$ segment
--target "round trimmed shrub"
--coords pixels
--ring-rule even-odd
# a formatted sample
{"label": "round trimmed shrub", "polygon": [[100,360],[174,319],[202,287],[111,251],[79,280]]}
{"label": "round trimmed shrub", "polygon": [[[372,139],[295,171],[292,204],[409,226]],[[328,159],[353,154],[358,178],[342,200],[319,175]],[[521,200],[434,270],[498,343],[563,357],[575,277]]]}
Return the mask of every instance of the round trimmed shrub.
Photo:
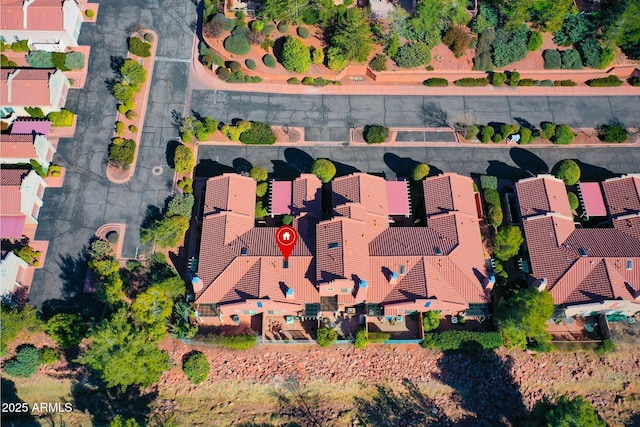
{"label": "round trimmed shrub", "polygon": [[149,42],[153,42],[154,41],[154,37],[153,34],[149,33],[145,33],[143,37],[145,41]]}
{"label": "round trimmed shrub", "polygon": [[488,205],[492,205],[496,206],[500,205],[500,197],[498,191],[494,189],[490,188],[486,188],[483,192],[483,196],[485,201]]}
{"label": "round trimmed shrub", "polygon": [[490,142],[495,132],[494,128],[491,126],[484,126],[481,130],[481,142],[486,144]]}
{"label": "round trimmed shrub", "polygon": [[571,186],[576,184],[580,178],[581,172],[579,165],[575,161],[571,159],[566,159],[557,163],[554,168],[554,173],[557,178],[565,182],[566,185]]}
{"label": "round trimmed shrub", "polygon": [[531,143],[533,139],[533,134],[531,130],[531,129],[522,127],[524,128],[521,128],[519,133],[520,135],[520,139],[518,143],[521,145],[525,145]]}
{"label": "round trimmed shrub", "polygon": [[247,59],[245,62],[246,67],[250,70],[255,70],[257,67],[257,65],[255,61],[251,59]]}
{"label": "round trimmed shrub", "polygon": [[293,220],[293,216],[291,215],[284,215],[282,219],[282,220],[283,225],[288,225],[292,224]]}
{"label": "round trimmed shrub", "polygon": [[502,135],[498,133],[496,133],[491,137],[492,142],[497,143],[499,143],[503,141],[504,139]]}
{"label": "round trimmed shrub", "polygon": [[266,181],[268,178],[268,172],[264,167],[256,166],[249,171],[249,176],[255,180],[255,181],[260,182]]}
{"label": "round trimmed shrub", "polygon": [[92,10],[86,10],[85,12],[85,16],[89,18],[93,18],[95,16],[95,12]]}
{"label": "round trimmed shrub", "polygon": [[297,30],[297,35],[302,38],[305,39],[309,38],[310,34],[309,30],[307,28],[303,27],[298,27]]}
{"label": "round trimmed shrub", "polygon": [[381,54],[377,54],[371,61],[369,65],[372,70],[378,72],[387,70],[386,69],[387,58],[386,56]]}
{"label": "round trimmed shrub", "polygon": [[249,53],[251,49],[251,44],[249,39],[247,35],[240,33],[236,33],[238,34],[233,34],[225,39],[223,43],[224,48],[229,52],[234,54],[241,55],[245,55]]}
{"label": "round trimmed shrub", "polygon": [[476,125],[471,125],[467,127],[464,137],[469,140],[474,140],[472,139],[476,138],[480,131],[479,127]]}
{"label": "round trimmed shrub", "polygon": [[270,68],[275,68],[277,64],[276,60],[273,55],[269,54],[267,54],[263,56],[262,60],[264,64],[264,65]]}
{"label": "round trimmed shrub", "polygon": [[614,125],[606,125],[601,127],[598,135],[601,140],[605,142],[623,142],[627,140],[627,133],[626,129],[620,126]]}
{"label": "round trimmed shrub", "polygon": [[106,237],[107,241],[113,244],[117,243],[119,238],[119,236],[117,232],[116,231],[112,231],[108,233],[107,233]]}
{"label": "round trimmed shrub", "polygon": [[309,49],[301,40],[294,37],[286,37],[282,51],[281,63],[285,69],[298,73],[305,73],[311,64],[311,57]]}
{"label": "round trimmed shrub", "polygon": [[579,200],[576,194],[572,192],[568,192],[568,197],[569,203],[571,210],[576,210],[579,206]]}
{"label": "round trimmed shrub", "polygon": [[430,171],[430,167],[428,164],[422,163],[418,163],[414,168],[412,172],[412,180],[416,181],[420,181],[422,180],[429,175]]}
{"label": "round trimmed shrub", "polygon": [[562,124],[557,126],[555,131],[555,135],[552,141],[555,144],[563,145],[567,145],[572,143],[575,137],[575,135],[571,127],[565,124]]}
{"label": "round trimmed shrub", "polygon": [[287,80],[287,83],[292,84],[300,84],[300,80],[296,77],[292,77]]}
{"label": "round trimmed shrub", "polygon": [[224,67],[219,67],[216,71],[216,73],[220,79],[224,81],[228,81],[229,80],[231,75],[231,71],[228,68]]}
{"label": "round trimmed shrub", "polygon": [[203,382],[207,379],[209,373],[210,367],[209,361],[204,353],[197,351],[193,351],[183,356],[183,365],[182,367],[183,371],[191,383],[195,384],[199,384]]}
{"label": "round trimmed shrub", "polygon": [[115,124],[115,130],[116,134],[120,135],[123,131],[124,133],[125,125],[123,122],[119,121],[118,121]]}
{"label": "round trimmed shrub", "polygon": [[448,80],[444,78],[429,78],[424,81],[423,84],[424,85],[428,87],[447,87],[449,84]]}
{"label": "round trimmed shrub", "polygon": [[239,138],[241,142],[245,144],[258,145],[273,145],[276,141],[276,136],[270,126],[264,123],[260,122],[252,122],[250,128],[246,130],[241,133]]}
{"label": "round trimmed shrub", "polygon": [[230,61],[228,64],[228,68],[230,69],[232,73],[237,73],[235,72],[241,71],[242,67],[240,63],[236,61]]}
{"label": "round trimmed shrub", "polygon": [[266,182],[260,182],[256,187],[256,193],[257,197],[264,197],[266,194],[268,190],[268,183]]}
{"label": "round trimmed shrub", "polygon": [[278,24],[277,28],[280,33],[286,33],[289,29],[289,25],[285,22],[283,21]]}
{"label": "round trimmed shrub", "polygon": [[388,138],[389,134],[389,128],[384,126],[376,125],[370,125],[365,128],[363,135],[365,140],[369,144],[377,144],[382,143]]}
{"label": "round trimmed shrub", "polygon": [[130,125],[128,128],[130,132],[135,133],[139,130],[138,129],[137,126],[133,125]]}
{"label": "round trimmed shrub", "polygon": [[130,110],[125,113],[125,117],[130,120],[132,120],[136,118],[137,117],[137,113],[133,110]]}
{"label": "round trimmed shrub", "polygon": [[262,32],[263,35],[267,36],[271,34],[276,30],[276,26],[272,24],[266,24],[263,29]]}
{"label": "round trimmed shrub", "polygon": [[337,171],[335,166],[330,160],[326,159],[316,159],[311,168],[311,173],[317,176],[323,183],[327,183],[331,181],[335,175]]}

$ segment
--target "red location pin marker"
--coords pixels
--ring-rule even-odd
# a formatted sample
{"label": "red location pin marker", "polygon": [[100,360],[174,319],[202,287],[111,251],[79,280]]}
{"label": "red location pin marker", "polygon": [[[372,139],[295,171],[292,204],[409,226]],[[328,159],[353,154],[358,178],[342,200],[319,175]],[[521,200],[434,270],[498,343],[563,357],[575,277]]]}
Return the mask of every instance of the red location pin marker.
{"label": "red location pin marker", "polygon": [[287,261],[296,244],[298,239],[298,234],[294,227],[287,225],[285,225],[278,228],[276,232],[276,242],[283,256]]}

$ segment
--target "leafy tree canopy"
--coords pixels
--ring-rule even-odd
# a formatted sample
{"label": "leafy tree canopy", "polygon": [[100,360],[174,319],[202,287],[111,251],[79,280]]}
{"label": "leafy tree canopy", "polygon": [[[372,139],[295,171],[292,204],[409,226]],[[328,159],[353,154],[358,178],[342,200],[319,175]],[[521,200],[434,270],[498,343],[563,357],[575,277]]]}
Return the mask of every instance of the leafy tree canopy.
{"label": "leafy tree canopy", "polygon": [[299,73],[305,73],[311,64],[311,58],[309,48],[300,39],[293,37],[286,37],[283,47],[282,54],[282,65],[287,70]]}
{"label": "leafy tree canopy", "polygon": [[497,259],[504,261],[508,260],[517,254],[524,240],[520,228],[515,226],[510,226],[502,229],[498,232],[494,240],[494,254]]}
{"label": "leafy tree canopy", "polygon": [[336,168],[334,164],[330,160],[326,159],[318,159],[314,161],[311,169],[311,173],[315,175],[324,183],[328,183],[335,176],[336,172]]}
{"label": "leafy tree canopy", "polygon": [[171,217],[166,217],[160,220],[155,221],[150,228],[144,229],[141,230],[141,242],[144,244],[153,243],[162,248],[172,247],[176,246],[183,237],[189,226],[189,218],[181,216],[173,216]]}
{"label": "leafy tree canopy", "polygon": [[0,354],[5,355],[7,344],[11,343],[16,337],[20,331],[24,330],[31,331],[37,331],[42,329],[44,323],[39,319],[35,307],[28,304],[21,308],[2,303],[1,302],[0,307]]}
{"label": "leafy tree canopy", "polygon": [[[554,299],[548,291],[540,291],[536,289],[524,289],[515,291],[513,296],[507,300],[500,301],[495,315],[508,346],[524,348],[523,343],[526,347],[526,339],[533,340],[540,342],[548,342],[550,337],[546,329],[546,323],[551,317],[554,311]],[[522,337],[525,337],[524,343]]]}
{"label": "leafy tree canopy", "polygon": [[330,46],[338,48],[346,61],[353,60],[359,62],[367,61],[373,45],[373,38],[369,24],[366,16],[362,9],[358,8],[349,8],[343,13],[339,14],[335,20],[334,26],[330,40]]}
{"label": "leafy tree canopy", "polygon": [[67,349],[76,345],[84,338],[87,330],[86,326],[81,316],[77,314],[59,313],[56,314],[48,320],[45,327],[45,331],[54,339],[62,349]]}
{"label": "leafy tree canopy", "polygon": [[555,176],[559,179],[563,180],[565,184],[570,186],[575,185],[580,178],[581,174],[580,167],[574,160],[570,159],[566,159],[559,162],[554,168]]}

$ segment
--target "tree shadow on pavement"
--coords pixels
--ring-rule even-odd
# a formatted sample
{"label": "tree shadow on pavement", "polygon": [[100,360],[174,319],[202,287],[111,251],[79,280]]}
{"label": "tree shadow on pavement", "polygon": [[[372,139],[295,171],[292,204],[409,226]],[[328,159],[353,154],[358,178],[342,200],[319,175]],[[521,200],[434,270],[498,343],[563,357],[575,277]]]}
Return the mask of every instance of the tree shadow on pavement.
{"label": "tree shadow on pavement", "polygon": [[450,123],[447,112],[443,110],[439,104],[432,102],[424,105],[423,110],[424,118],[424,122],[426,126],[433,127],[449,127]]}
{"label": "tree shadow on pavement", "polygon": [[30,412],[30,409],[24,412],[20,411],[15,411],[5,410],[4,406],[10,404],[21,404],[26,402],[19,398],[16,387],[14,382],[5,378],[0,378],[2,402],[3,408],[0,419],[2,426],[9,427],[36,427],[41,425]]}
{"label": "tree shadow on pavement", "polygon": [[528,414],[518,385],[514,380],[511,374],[513,362],[509,356],[502,358],[492,351],[483,351],[481,346],[474,342],[467,342],[462,345],[464,352],[447,352],[437,361],[441,372],[435,377],[440,381],[454,388],[461,408],[475,414],[457,422],[459,427],[491,427],[520,425]]}
{"label": "tree shadow on pavement", "polygon": [[277,179],[288,180],[292,180],[300,176],[301,170],[295,166],[291,164],[281,160],[272,160],[273,168],[273,177]]}
{"label": "tree shadow on pavement", "polygon": [[234,173],[235,169],[231,167],[210,159],[203,159],[195,166],[195,177],[213,177],[221,175],[225,173]]}
{"label": "tree shadow on pavement", "polygon": [[167,144],[165,155],[166,155],[166,161],[170,168],[175,168],[175,161],[174,163],[175,154],[177,147],[181,145],[180,141],[174,140],[170,140]]}
{"label": "tree shadow on pavement", "polygon": [[412,176],[413,169],[420,163],[410,158],[404,157],[400,157],[393,153],[385,153],[383,157],[385,164],[395,173],[398,178],[408,178]]}
{"label": "tree shadow on pavement", "polygon": [[549,167],[543,159],[530,151],[519,147],[510,149],[510,154],[511,158],[516,165],[525,171],[529,172],[533,176],[549,172]]}
{"label": "tree shadow on pavement", "polygon": [[404,390],[397,391],[386,385],[376,385],[376,394],[370,399],[355,397],[355,408],[361,422],[365,425],[380,427],[415,426],[454,426],[453,422],[440,410],[432,399],[424,395],[417,385],[408,379],[403,380]]}
{"label": "tree shadow on pavement", "polygon": [[490,160],[489,165],[486,170],[486,174],[489,175],[495,176],[501,179],[506,179],[517,180],[525,178],[530,177],[530,174],[526,171],[517,167],[512,166],[505,163],[501,161],[494,160]]}
{"label": "tree shadow on pavement", "polygon": [[92,418],[93,425],[106,425],[118,415],[128,418],[135,418],[143,426],[151,411],[151,406],[157,399],[159,394],[156,388],[143,393],[138,387],[129,386],[124,394],[118,388],[106,389],[101,381],[91,375],[88,382],[80,381],[72,383],[71,392],[76,410],[89,413]]}
{"label": "tree shadow on pavement", "polygon": [[307,173],[310,171],[312,166],[315,159],[308,153],[300,149],[296,148],[286,148],[284,151],[284,157],[287,163],[298,170],[302,173]]}
{"label": "tree shadow on pavement", "polygon": [[249,172],[253,167],[253,165],[247,160],[243,158],[235,158],[232,163],[233,167],[236,172],[240,174],[249,173]]}
{"label": "tree shadow on pavement", "polygon": [[603,167],[585,163],[579,160],[575,160],[580,168],[581,174],[580,181],[601,181],[618,176],[619,175]]}

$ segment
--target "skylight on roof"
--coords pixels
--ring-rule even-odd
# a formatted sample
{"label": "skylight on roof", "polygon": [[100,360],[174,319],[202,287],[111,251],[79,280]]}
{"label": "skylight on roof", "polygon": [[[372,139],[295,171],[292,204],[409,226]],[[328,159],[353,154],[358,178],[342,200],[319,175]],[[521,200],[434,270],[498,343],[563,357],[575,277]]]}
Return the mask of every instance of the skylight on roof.
{"label": "skylight on roof", "polygon": [[263,303],[259,301],[257,303],[257,307],[260,308],[264,307],[263,306]]}
{"label": "skylight on roof", "polygon": [[340,246],[339,242],[331,242],[328,244],[328,248],[331,249],[339,248]]}

